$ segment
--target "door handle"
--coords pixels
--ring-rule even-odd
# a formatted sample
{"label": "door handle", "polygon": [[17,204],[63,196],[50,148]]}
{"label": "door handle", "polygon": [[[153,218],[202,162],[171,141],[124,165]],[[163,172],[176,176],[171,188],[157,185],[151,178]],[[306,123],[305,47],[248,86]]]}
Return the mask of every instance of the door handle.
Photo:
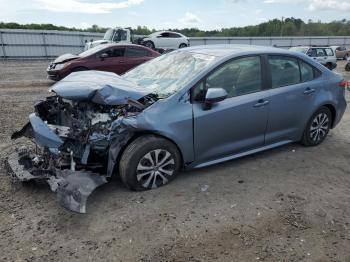
{"label": "door handle", "polygon": [[262,107],[269,104],[269,101],[261,99],[257,101],[259,102],[255,104],[254,107],[257,108]]}
{"label": "door handle", "polygon": [[315,89],[307,88],[306,89],[303,93],[306,95],[309,95],[314,93],[315,91]]}

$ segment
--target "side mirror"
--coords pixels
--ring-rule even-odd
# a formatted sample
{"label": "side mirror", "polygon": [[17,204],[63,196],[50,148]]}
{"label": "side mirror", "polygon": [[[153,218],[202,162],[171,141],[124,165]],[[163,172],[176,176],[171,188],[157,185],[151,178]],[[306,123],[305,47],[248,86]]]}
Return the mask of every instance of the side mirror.
{"label": "side mirror", "polygon": [[226,99],[228,95],[226,91],[222,88],[209,88],[207,91],[205,98],[204,107],[205,110],[207,110],[211,108],[212,104],[220,102]]}
{"label": "side mirror", "polygon": [[109,57],[107,53],[102,53],[100,56],[100,57],[102,61],[106,58]]}

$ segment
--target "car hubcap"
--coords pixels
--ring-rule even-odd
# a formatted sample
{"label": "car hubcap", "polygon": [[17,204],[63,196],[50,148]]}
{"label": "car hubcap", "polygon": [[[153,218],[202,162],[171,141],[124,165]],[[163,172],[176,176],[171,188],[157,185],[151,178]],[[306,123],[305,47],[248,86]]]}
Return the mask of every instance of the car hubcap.
{"label": "car hubcap", "polygon": [[156,188],[163,185],[167,183],[170,177],[174,174],[175,168],[175,161],[172,155],[166,150],[160,149],[156,149],[144,155],[139,162],[136,170],[136,174],[137,180],[143,187],[148,189],[152,188]]}
{"label": "car hubcap", "polygon": [[326,135],[328,131],[329,127],[329,119],[326,113],[321,113],[317,115],[312,122],[310,129],[310,135],[311,139],[315,142],[318,142],[322,140]]}

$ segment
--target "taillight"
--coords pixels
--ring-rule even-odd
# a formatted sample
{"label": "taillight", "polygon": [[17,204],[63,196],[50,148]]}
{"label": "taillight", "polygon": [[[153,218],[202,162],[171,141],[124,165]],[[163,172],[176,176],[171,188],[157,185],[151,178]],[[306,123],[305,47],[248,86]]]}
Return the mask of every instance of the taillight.
{"label": "taillight", "polygon": [[349,82],[346,80],[344,79],[339,82],[339,86],[345,88],[349,88]]}

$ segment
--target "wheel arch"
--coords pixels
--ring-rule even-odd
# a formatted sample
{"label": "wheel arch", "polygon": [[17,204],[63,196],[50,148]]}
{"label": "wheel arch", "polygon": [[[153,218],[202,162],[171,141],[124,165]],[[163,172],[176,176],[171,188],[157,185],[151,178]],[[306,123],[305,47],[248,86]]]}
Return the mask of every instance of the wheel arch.
{"label": "wheel arch", "polygon": [[332,128],[334,127],[334,123],[336,118],[336,113],[337,115],[336,109],[334,105],[330,103],[327,103],[322,105],[318,108],[324,107],[328,108],[330,111],[332,116],[332,120],[331,127]]}
{"label": "wheel arch", "polygon": [[[80,68],[84,69],[85,70],[90,70],[88,67],[79,65],[75,65],[77,66],[71,67],[73,68],[69,71],[74,72],[78,72],[76,70]],[[79,69],[78,71],[80,71]]]}
{"label": "wheel arch", "polygon": [[180,165],[183,169],[184,165],[184,160],[183,153],[181,149],[176,142],[172,139],[164,135],[150,131],[143,131],[141,132],[136,132],[121,149],[116,159],[116,163],[120,163],[119,162],[125,150],[133,141],[142,136],[149,135],[151,135],[159,137],[167,140],[172,143],[176,147],[180,154]]}

